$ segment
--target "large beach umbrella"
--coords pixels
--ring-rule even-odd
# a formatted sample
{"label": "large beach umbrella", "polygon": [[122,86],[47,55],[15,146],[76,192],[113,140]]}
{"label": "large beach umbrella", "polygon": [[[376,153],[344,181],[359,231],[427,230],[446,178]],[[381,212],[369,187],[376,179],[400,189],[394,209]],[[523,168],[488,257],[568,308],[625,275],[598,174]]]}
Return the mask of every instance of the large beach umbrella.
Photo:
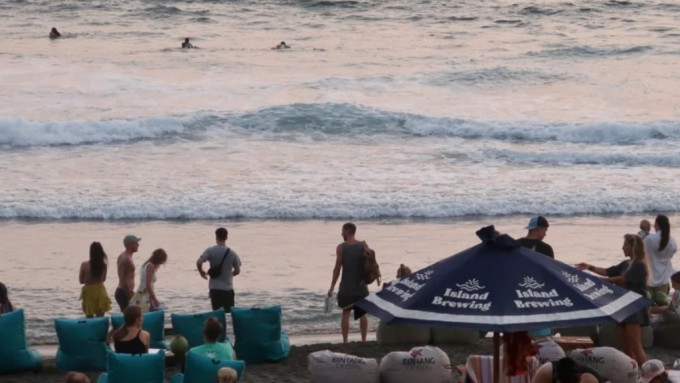
{"label": "large beach umbrella", "polygon": [[[436,263],[383,288],[380,292],[372,294],[354,305],[392,324],[402,323],[438,327],[451,327],[494,332],[496,355],[499,332],[514,332],[545,328],[563,328],[611,322],[620,322],[630,315],[649,306],[651,302],[640,295],[606,282],[599,278],[580,271],[571,266],[520,246],[518,242],[506,235],[496,236],[492,225],[477,231],[482,243]],[[497,376],[498,368],[496,363],[495,370]]]}

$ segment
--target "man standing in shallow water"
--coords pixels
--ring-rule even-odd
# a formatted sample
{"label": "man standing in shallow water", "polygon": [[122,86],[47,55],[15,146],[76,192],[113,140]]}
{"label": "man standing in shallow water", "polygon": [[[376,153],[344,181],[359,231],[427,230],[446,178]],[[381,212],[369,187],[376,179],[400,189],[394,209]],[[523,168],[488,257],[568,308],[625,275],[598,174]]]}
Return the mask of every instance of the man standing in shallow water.
{"label": "man standing in shallow water", "polygon": [[205,250],[203,254],[199,257],[196,263],[197,269],[202,278],[208,279],[208,275],[203,269],[203,263],[209,262],[211,268],[220,268],[219,275],[211,276],[209,282],[209,296],[211,301],[212,309],[216,310],[222,307],[227,313],[231,313],[231,309],[235,304],[235,294],[233,286],[233,277],[239,275],[241,270],[241,261],[238,255],[232,250],[225,245],[228,237],[228,232],[226,228],[219,228],[215,231],[216,241],[216,245]]}
{"label": "man standing in shallow water", "polygon": [[[341,271],[342,273],[338,295],[338,306],[343,309],[341,321],[341,329],[344,343],[348,343],[349,323],[351,313],[354,308],[353,304],[369,295],[368,287],[365,281],[365,257],[364,253],[367,246],[364,241],[359,241],[355,238],[356,230],[356,226],[352,223],[345,223],[342,228],[342,235],[344,242],[338,245],[336,249],[336,263],[333,272],[331,287],[328,292],[328,296],[332,296]],[[360,328],[362,340],[364,343],[367,337],[368,321],[366,315],[360,316]]]}
{"label": "man standing in shallow water", "polygon": [[134,291],[134,287],[135,267],[132,258],[133,254],[138,251],[140,238],[133,235],[126,235],[123,241],[125,247],[125,251],[121,253],[117,260],[117,269],[119,280],[119,284],[115,292],[115,298],[122,313],[129,304],[129,303]]}
{"label": "man standing in shallow water", "polygon": [[535,216],[530,219],[529,225],[526,228],[528,232],[527,236],[518,240],[523,247],[528,248],[554,259],[554,253],[552,247],[543,241],[546,236],[549,225],[547,219],[541,216]]}

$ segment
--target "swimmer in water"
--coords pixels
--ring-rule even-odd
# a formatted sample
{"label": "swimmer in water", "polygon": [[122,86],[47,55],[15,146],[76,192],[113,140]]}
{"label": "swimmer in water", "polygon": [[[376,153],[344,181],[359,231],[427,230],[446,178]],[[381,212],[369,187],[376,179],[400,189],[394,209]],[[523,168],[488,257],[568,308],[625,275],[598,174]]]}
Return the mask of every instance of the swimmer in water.
{"label": "swimmer in water", "polygon": [[274,47],[270,48],[273,50],[279,50],[292,48],[283,41],[282,42]]}
{"label": "swimmer in water", "polygon": [[53,27],[50,32],[49,37],[51,39],[56,39],[61,37],[61,33],[54,27]]}
{"label": "swimmer in water", "polygon": [[182,44],[182,48],[185,49],[190,49],[197,48],[190,43],[189,38],[185,38],[185,40]]}

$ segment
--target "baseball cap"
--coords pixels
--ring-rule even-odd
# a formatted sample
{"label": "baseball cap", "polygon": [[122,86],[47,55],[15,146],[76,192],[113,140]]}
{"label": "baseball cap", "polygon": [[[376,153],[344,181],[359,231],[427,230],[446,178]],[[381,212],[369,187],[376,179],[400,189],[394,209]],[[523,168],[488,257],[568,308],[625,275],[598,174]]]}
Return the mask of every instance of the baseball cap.
{"label": "baseball cap", "polygon": [[125,235],[123,242],[125,246],[129,245],[136,242],[138,242],[143,238],[138,237],[134,235],[127,235],[126,237]]}
{"label": "baseball cap", "polygon": [[641,383],[648,383],[655,378],[663,373],[665,370],[663,362],[657,359],[652,359],[647,361],[642,365],[641,370]]}
{"label": "baseball cap", "polygon": [[524,229],[531,230],[533,230],[539,227],[541,227],[548,228],[549,226],[547,219],[542,216],[535,216],[530,219],[528,226]]}

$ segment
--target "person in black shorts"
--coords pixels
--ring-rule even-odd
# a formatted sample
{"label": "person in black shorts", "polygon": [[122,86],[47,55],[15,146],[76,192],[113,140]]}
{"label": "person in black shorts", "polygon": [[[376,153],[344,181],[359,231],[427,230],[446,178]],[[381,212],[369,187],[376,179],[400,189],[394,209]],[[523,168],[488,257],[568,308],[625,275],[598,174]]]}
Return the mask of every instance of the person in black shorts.
{"label": "person in black shorts", "polygon": [[587,366],[581,365],[571,358],[566,357],[557,361],[545,363],[539,368],[533,378],[532,383],[609,383],[608,379],[604,377],[595,370]]}
{"label": "person in black shorts", "polygon": [[[336,249],[336,263],[333,271],[331,287],[328,292],[328,297],[332,296],[341,272],[340,286],[337,298],[339,307],[343,308],[341,323],[341,329],[344,343],[348,343],[349,322],[354,303],[364,298],[369,294],[368,287],[365,281],[365,257],[364,253],[367,246],[364,241],[359,241],[355,238],[356,230],[356,226],[352,223],[345,223],[342,229],[342,235],[344,242],[338,245]],[[360,318],[360,327],[362,342],[366,341],[368,325],[367,316],[363,315]]]}
{"label": "person in black shorts", "polygon": [[530,219],[531,220],[526,228],[528,232],[527,236],[519,239],[520,244],[525,247],[545,255],[554,259],[554,253],[552,247],[543,241],[546,236],[549,225],[547,219],[541,216],[535,216]]}
{"label": "person in black shorts", "polygon": [[219,276],[209,278],[209,296],[211,301],[212,309],[216,310],[222,307],[227,313],[231,313],[231,309],[235,304],[235,295],[233,285],[233,277],[239,275],[241,270],[241,260],[235,251],[226,246],[226,242],[228,237],[228,232],[226,228],[219,228],[215,231],[216,239],[216,245],[205,250],[203,254],[199,257],[196,263],[198,272],[202,278],[208,279],[208,273],[203,270],[203,264],[208,261],[211,268],[219,268]]}

